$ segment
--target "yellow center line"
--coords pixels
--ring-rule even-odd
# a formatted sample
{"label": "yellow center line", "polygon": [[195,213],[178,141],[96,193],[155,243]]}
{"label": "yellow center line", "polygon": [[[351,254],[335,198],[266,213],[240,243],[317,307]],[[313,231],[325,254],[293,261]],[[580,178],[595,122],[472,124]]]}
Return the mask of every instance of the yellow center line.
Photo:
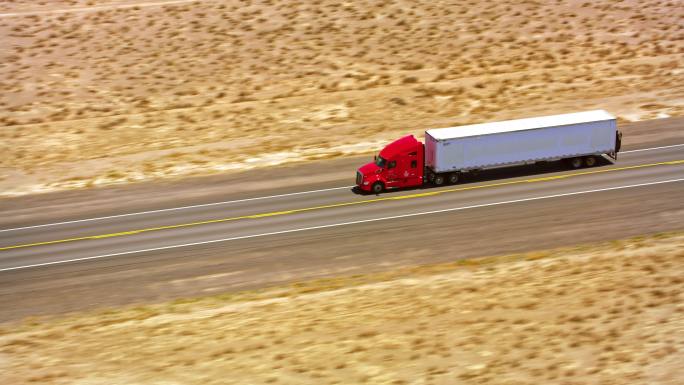
{"label": "yellow center line", "polygon": [[226,218],[217,219],[149,228],[106,234],[79,237],[57,240],[15,245],[13,246],[0,247],[0,251],[14,249],[86,240],[91,240],[132,235],[148,232],[227,222],[248,219],[255,219],[299,213],[316,210],[387,201],[419,198],[454,192],[497,187],[519,184],[543,182],[579,176],[660,166],[684,164],[684,159],[671,161],[614,168],[585,171],[561,175],[520,180],[492,183],[483,185],[460,187],[420,193],[399,196],[383,197],[359,201],[353,201],[281,211],[262,213]]}

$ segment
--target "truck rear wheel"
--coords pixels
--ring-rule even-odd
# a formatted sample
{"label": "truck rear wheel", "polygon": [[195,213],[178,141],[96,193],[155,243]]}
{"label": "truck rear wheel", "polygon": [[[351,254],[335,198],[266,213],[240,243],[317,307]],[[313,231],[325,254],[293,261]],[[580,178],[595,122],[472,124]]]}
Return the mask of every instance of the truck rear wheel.
{"label": "truck rear wheel", "polygon": [[586,156],[584,160],[584,164],[588,167],[592,167],[596,165],[597,161],[596,157],[592,156]]}
{"label": "truck rear wheel", "polygon": [[438,174],[436,176],[435,174],[433,181],[434,185],[439,186],[443,185],[445,181],[444,175]]}
{"label": "truck rear wheel", "polygon": [[384,185],[380,182],[375,182],[371,187],[371,191],[376,194],[378,194],[384,191]]}
{"label": "truck rear wheel", "polygon": [[459,173],[455,172],[450,174],[449,175],[447,180],[449,184],[457,184],[460,179]]}

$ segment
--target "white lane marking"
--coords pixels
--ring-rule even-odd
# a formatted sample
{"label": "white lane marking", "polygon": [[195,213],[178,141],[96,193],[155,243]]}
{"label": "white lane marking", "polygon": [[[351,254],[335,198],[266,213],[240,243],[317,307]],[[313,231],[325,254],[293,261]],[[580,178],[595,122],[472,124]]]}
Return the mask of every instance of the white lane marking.
{"label": "white lane marking", "polygon": [[57,261],[33,264],[0,269],[0,272],[17,270],[37,267],[61,264],[98,259],[117,256],[178,248],[223,242],[267,236],[291,233],[365,223],[433,214],[493,206],[562,197],[616,190],[678,182],[684,181],[684,178],[676,179],[598,189],[536,197],[467,206],[445,209],[399,215],[377,218],[308,227],[257,234],[233,237],[221,239],[168,246],[100,255]]}
{"label": "white lane marking", "polygon": [[328,191],[342,189],[349,189],[355,186],[344,186],[342,187],[338,187],[291,193],[242,199],[236,200],[210,203],[155,210],[146,211],[123,214],[76,220],[52,223],[30,226],[7,229],[0,230],[0,232],[4,232],[29,229],[51,226],[76,223],[99,220],[116,218],[139,215],[173,211],[204,207],[237,203],[259,200],[284,197]]}
{"label": "white lane marking", "polygon": [[[76,223],[116,218],[139,215],[182,210],[194,208],[205,207],[228,204],[267,199],[298,195],[335,190],[355,187],[353,186],[338,187],[285,194],[250,198],[228,201],[179,207],[122,214],[107,216],[60,222],[37,225],[6,229],[0,229],[0,233],[5,232],[30,229]],[[626,151],[621,151],[620,154],[648,151],[684,146],[684,144],[673,145]]]}
{"label": "white lane marking", "polygon": [[14,17],[38,15],[60,14],[73,13],[95,12],[99,11],[114,10],[120,9],[149,7],[156,6],[177,5],[181,4],[199,2],[204,0],[169,0],[165,1],[160,1],[140,3],[116,3],[87,7],[78,7],[59,9],[54,9],[12,12],[8,13],[0,13],[0,17]]}
{"label": "white lane marking", "polygon": [[639,152],[654,150],[671,148],[680,147],[684,146],[684,144],[675,144],[677,145],[672,145],[656,147],[644,149],[639,149],[624,151],[622,151],[618,154],[621,154]]}

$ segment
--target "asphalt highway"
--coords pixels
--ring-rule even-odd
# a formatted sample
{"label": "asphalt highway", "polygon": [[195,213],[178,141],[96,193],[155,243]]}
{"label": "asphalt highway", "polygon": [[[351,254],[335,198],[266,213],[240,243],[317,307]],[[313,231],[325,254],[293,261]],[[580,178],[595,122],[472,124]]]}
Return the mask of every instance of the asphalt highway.
{"label": "asphalt highway", "polygon": [[684,222],[684,144],[672,143],[661,147],[634,147],[620,154],[617,164],[603,163],[597,167],[569,171],[560,162],[487,172],[453,186],[394,191],[378,195],[360,195],[352,191],[350,184],[275,194],[263,193],[247,197],[133,212],[122,210],[117,214],[77,218],[62,217],[0,229],[0,309],[5,309],[0,318],[8,319],[37,312],[44,313],[249,288],[311,277],[374,270],[409,264],[438,262],[468,257],[564,245],[651,232],[681,229]]}
{"label": "asphalt highway", "polygon": [[104,218],[91,218],[73,222],[48,224],[3,230],[0,234],[0,271],[34,268],[134,254],[214,243],[261,237],[274,237],[282,234],[338,227],[374,222],[383,227],[383,221],[401,221],[412,217],[452,211],[455,221],[460,211],[485,207],[573,196],[578,202],[587,201],[586,194],[610,194],[622,189],[657,189],[673,183],[675,188],[684,188],[684,147],[675,146],[621,154],[619,163],[588,169],[560,171],[564,165],[553,163],[542,170],[538,167],[518,168],[517,172],[534,172],[535,168],[544,173],[511,178],[494,179],[494,173],[487,174],[490,180],[436,188],[428,188],[389,192],[376,196],[354,194],[349,187],[335,188],[298,194],[232,201]]}

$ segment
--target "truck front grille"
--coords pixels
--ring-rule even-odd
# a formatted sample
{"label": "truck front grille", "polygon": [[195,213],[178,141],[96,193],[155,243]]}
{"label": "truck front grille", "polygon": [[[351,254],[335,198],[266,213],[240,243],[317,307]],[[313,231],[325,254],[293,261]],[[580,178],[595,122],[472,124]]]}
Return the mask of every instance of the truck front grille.
{"label": "truck front grille", "polygon": [[362,174],[358,171],[357,170],[356,180],[356,184],[360,186],[363,182],[363,178]]}

